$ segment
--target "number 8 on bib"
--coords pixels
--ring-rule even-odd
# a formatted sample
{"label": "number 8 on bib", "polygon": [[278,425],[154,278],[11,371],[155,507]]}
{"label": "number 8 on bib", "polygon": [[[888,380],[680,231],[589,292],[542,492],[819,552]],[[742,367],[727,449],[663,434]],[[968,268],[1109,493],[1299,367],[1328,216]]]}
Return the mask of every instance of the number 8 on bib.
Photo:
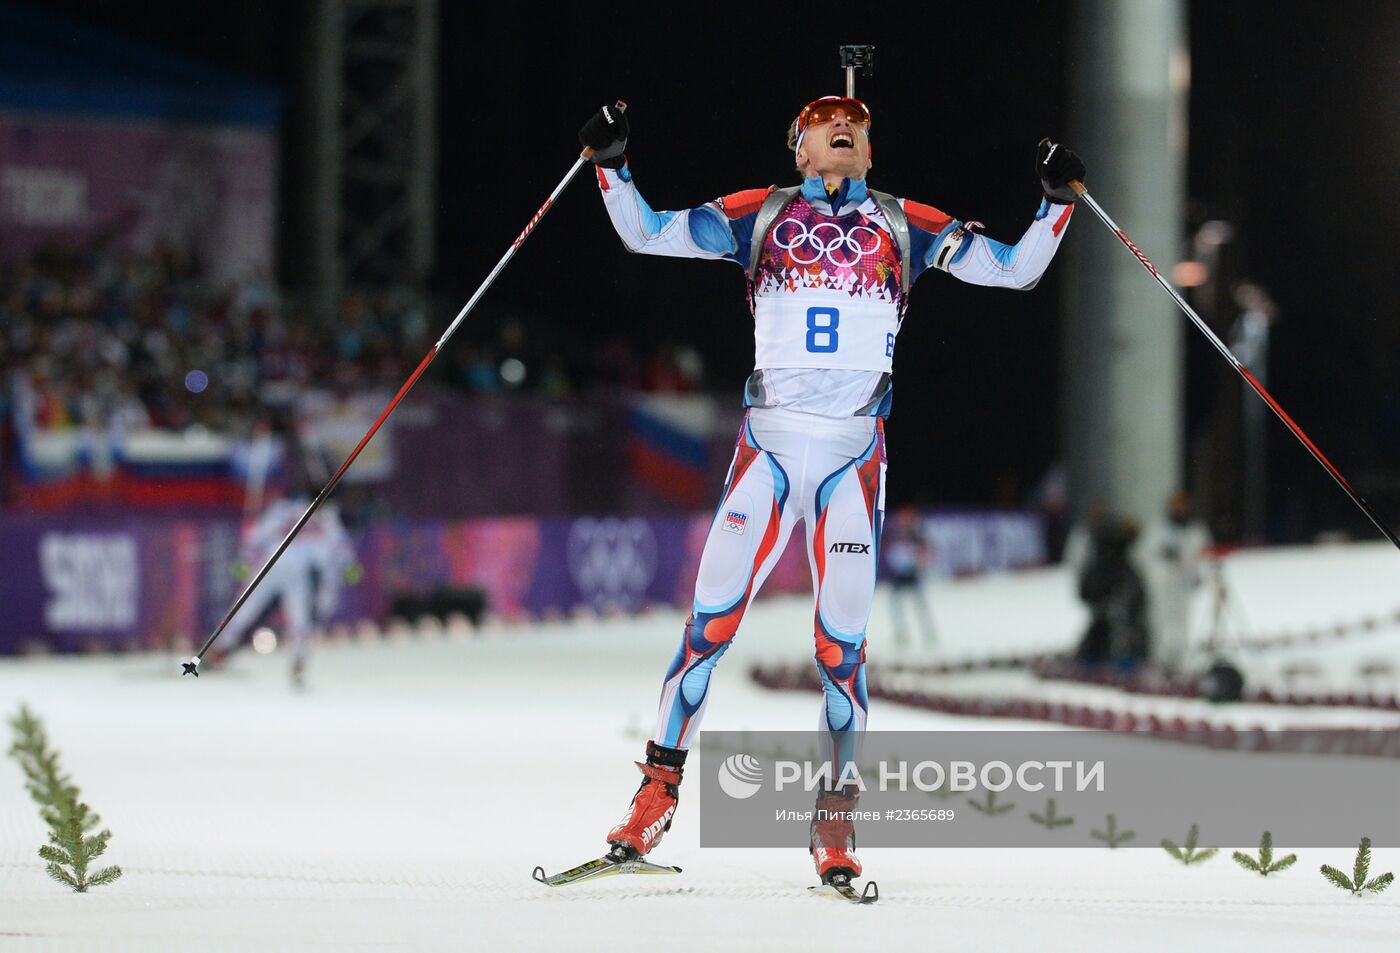
{"label": "number 8 on bib", "polygon": [[831,307],[809,307],[807,311],[807,325],[806,346],[808,351],[814,353],[835,353],[839,347],[839,310]]}

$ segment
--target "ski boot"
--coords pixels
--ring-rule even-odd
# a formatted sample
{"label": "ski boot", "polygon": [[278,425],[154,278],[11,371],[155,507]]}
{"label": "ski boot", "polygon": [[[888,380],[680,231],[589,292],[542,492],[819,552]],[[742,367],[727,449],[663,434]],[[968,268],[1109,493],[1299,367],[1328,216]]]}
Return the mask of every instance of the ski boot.
{"label": "ski boot", "polygon": [[862,867],[855,854],[854,824],[850,814],[856,810],[859,793],[849,787],[832,790],[822,790],[817,797],[811,828],[811,843],[809,850],[813,858],[817,874],[824,885],[849,888],[850,881],[861,875]]}
{"label": "ski boot", "polygon": [[688,751],[664,747],[648,741],[646,763],[636,763],[644,778],[622,820],[608,832],[606,839],[612,848],[609,855],[620,861],[632,860],[648,853],[669,829],[678,803],[678,787]]}

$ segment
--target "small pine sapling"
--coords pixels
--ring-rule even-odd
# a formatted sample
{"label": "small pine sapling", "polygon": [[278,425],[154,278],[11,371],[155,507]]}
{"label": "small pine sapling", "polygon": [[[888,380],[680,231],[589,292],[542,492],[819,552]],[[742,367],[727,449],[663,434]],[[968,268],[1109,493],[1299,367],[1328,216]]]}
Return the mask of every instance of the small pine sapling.
{"label": "small pine sapling", "polygon": [[1180,848],[1170,840],[1162,839],[1161,844],[1162,848],[1174,858],[1186,865],[1201,863],[1213,857],[1220,850],[1214,847],[1197,850],[1198,836],[1198,825],[1193,824],[1190,828],[1184,845]]}
{"label": "small pine sapling", "polygon": [[1106,831],[1091,830],[1091,836],[1105,842],[1110,849],[1116,849],[1120,844],[1125,843],[1135,837],[1135,831],[1130,830],[1119,832],[1117,828],[1116,814],[1107,814]]}
{"label": "small pine sapling", "polygon": [[105,853],[112,832],[105,829],[90,835],[101,819],[79,797],[78,789],[61,771],[56,753],[49,749],[47,738],[41,724],[26,707],[22,706],[18,714],[9,720],[16,736],[9,752],[19,763],[26,777],[26,786],[31,796],[40,805],[40,814],[49,828],[49,843],[38,848],[39,857],[46,861],[46,871],[52,879],[78,892],[85,892],[91,887],[111,883],[123,875],[120,866],[110,866],[88,873],[91,862]]}
{"label": "small pine sapling", "polygon": [[1014,809],[1015,803],[996,804],[996,792],[988,790],[985,802],[979,802],[970,798],[968,800],[970,806],[982,813],[991,816],[1003,814]]}
{"label": "small pine sapling", "polygon": [[1054,798],[1049,798],[1044,814],[1031,813],[1029,816],[1032,821],[1049,829],[1065,826],[1073,825],[1073,818],[1057,816],[1056,811],[1056,803]]}
{"label": "small pine sapling", "polygon": [[1293,865],[1297,859],[1295,854],[1289,854],[1276,860],[1274,858],[1271,832],[1265,830],[1261,838],[1258,859],[1239,851],[1232,852],[1233,859],[1242,867],[1264,876],[1284,870]]}
{"label": "small pine sapling", "polygon": [[49,844],[38,847],[39,856],[47,862],[46,869],[52,879],[78,892],[86,892],[89,887],[108,884],[120,877],[122,873],[120,866],[109,866],[88,874],[91,862],[105,853],[111,834],[110,830],[104,829],[90,836],[84,836],[97,825],[100,819],[84,802],[74,802],[60,825],[49,833]]}
{"label": "small pine sapling", "polygon": [[1321,866],[1321,873],[1330,882],[1339,888],[1347,890],[1354,896],[1360,896],[1364,893],[1381,893],[1394,881],[1394,873],[1387,872],[1367,881],[1371,859],[1370,852],[1371,841],[1369,837],[1365,837],[1360,841],[1351,879],[1338,869],[1325,864]]}

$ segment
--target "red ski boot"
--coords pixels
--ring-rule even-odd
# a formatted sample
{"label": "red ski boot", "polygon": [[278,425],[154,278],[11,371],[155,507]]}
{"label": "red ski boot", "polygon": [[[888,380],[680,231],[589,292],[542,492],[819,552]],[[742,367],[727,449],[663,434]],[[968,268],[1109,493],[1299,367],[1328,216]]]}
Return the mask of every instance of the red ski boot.
{"label": "red ski boot", "polygon": [[623,819],[608,832],[607,840],[614,848],[613,852],[628,859],[644,855],[658,843],[669,828],[678,803],[678,788],[687,751],[663,747],[648,741],[646,763],[636,763],[644,777]]}
{"label": "red ski boot", "polygon": [[854,822],[850,817],[857,807],[858,794],[847,789],[832,791],[823,790],[818,794],[811,829],[811,845],[809,849],[814,861],[818,875],[824,884],[847,884],[862,873],[862,867],[855,854]]}

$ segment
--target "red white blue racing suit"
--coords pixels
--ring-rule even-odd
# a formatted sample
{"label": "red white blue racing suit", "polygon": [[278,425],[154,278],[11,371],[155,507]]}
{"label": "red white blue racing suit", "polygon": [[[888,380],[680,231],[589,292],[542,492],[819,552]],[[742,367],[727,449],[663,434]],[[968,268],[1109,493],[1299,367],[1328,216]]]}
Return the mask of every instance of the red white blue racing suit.
{"label": "red white blue racing suit", "polygon": [[[811,177],[772,221],[748,294],[755,323],[755,369],[746,386],[746,412],[724,493],[711,526],[699,568],[692,614],[664,682],[654,742],[665,747],[687,749],[703,716],[711,670],[733,640],[748,605],[779,558],[797,521],[803,520],[815,591],[815,654],[824,688],[823,720],[828,733],[859,737],[868,710],[864,673],[866,630],[874,593],[886,470],[883,421],[890,409],[893,348],[905,308],[901,277],[902,260],[882,211],[862,180],[845,179],[837,192],[828,194],[820,177]],[[626,164],[619,170],[596,167],[605,207],[625,246],[632,252],[730,261],[749,268],[755,219],[771,188],[738,192],[689,210],[656,212],[641,198]],[[911,282],[933,266],[969,283],[1025,290],[1035,286],[1057,249],[1073,207],[1043,201],[1023,237],[1013,246],[990,240],[932,206],[901,199],[911,238]]]}

